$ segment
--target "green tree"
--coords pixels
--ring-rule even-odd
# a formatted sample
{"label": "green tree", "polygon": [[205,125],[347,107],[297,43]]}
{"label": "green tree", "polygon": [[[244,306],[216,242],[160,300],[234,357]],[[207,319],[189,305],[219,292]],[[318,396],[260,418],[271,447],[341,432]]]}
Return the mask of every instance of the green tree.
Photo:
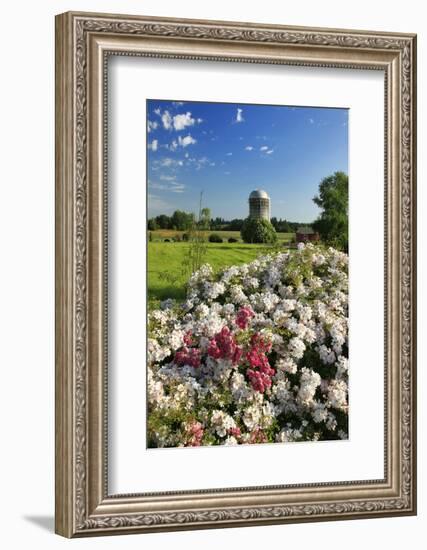
{"label": "green tree", "polygon": [[241,236],[244,242],[249,243],[263,243],[274,244],[277,240],[277,234],[272,224],[267,220],[248,217],[244,221],[241,230]]}
{"label": "green tree", "polygon": [[343,172],[335,172],[334,174],[327,177],[322,180],[319,185],[319,193],[313,199],[316,205],[323,210],[318,218],[313,224],[313,229],[319,233],[323,242],[343,251],[348,252],[348,175]]}
{"label": "green tree", "polygon": [[171,222],[172,228],[178,230],[185,231],[191,228],[194,222],[194,214],[185,212],[180,210],[176,210],[173,214],[171,218]]}
{"label": "green tree", "polygon": [[170,217],[164,214],[163,214],[156,216],[155,220],[157,224],[160,229],[167,229],[171,228],[171,222]]}
{"label": "green tree", "polygon": [[148,230],[154,231],[158,229],[159,226],[158,225],[155,218],[152,218],[148,220]]}

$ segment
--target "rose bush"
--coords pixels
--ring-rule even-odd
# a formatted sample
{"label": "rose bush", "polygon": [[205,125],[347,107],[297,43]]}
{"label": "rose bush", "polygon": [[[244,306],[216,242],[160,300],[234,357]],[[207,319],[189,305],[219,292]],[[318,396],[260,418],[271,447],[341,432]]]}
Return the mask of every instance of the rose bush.
{"label": "rose bush", "polygon": [[348,435],[348,256],[331,248],[326,249],[308,244],[290,252],[270,254],[242,266],[232,266],[215,275],[208,264],[193,275],[188,283],[187,300],[181,305],[169,300],[162,302],[161,308],[150,312],[148,320],[148,446],[165,447],[347,439]]}

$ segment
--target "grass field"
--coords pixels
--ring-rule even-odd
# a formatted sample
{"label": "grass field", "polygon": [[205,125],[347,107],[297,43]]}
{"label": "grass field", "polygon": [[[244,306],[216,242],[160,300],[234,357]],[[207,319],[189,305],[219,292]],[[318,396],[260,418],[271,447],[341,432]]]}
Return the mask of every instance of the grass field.
{"label": "grass field", "polygon": [[[154,240],[148,243],[148,297],[150,302],[172,298],[179,300],[185,298],[185,283],[189,276],[182,273],[185,256],[190,244],[183,242],[162,242],[160,238],[171,238],[162,231],[162,237],[158,236],[158,240]],[[233,265],[238,265],[252,261],[261,254],[266,253],[271,249],[267,246],[259,244],[231,243],[225,242],[223,243],[207,243],[207,253],[203,263],[208,263],[216,270]],[[292,238],[293,234],[279,234],[279,238],[284,244]],[[240,232],[218,232],[225,240],[225,234],[237,238]],[[176,234],[178,232],[174,231],[170,233]]]}

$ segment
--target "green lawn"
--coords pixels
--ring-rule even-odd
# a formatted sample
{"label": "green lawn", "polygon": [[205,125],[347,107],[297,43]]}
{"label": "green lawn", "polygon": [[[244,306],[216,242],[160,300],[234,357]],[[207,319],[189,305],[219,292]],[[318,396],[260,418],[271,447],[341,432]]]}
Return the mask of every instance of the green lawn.
{"label": "green lawn", "polygon": [[[183,299],[185,295],[185,283],[188,277],[182,274],[183,263],[189,244],[182,242],[169,242],[153,241],[148,243],[148,297],[151,302],[168,298]],[[207,252],[204,263],[208,263],[216,270],[233,265],[238,265],[252,261],[260,254],[268,252],[270,249],[264,245],[225,242],[223,243],[207,243]],[[283,242],[289,241],[293,234],[280,234]],[[285,240],[284,235],[290,236]]]}

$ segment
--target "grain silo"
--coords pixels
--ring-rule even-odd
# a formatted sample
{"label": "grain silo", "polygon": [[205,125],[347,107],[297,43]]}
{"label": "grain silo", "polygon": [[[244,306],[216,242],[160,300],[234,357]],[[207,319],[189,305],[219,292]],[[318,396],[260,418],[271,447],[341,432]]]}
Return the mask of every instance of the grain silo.
{"label": "grain silo", "polygon": [[256,189],[250,193],[249,198],[249,217],[259,219],[265,219],[270,221],[270,198],[267,193],[267,192],[261,189]]}

